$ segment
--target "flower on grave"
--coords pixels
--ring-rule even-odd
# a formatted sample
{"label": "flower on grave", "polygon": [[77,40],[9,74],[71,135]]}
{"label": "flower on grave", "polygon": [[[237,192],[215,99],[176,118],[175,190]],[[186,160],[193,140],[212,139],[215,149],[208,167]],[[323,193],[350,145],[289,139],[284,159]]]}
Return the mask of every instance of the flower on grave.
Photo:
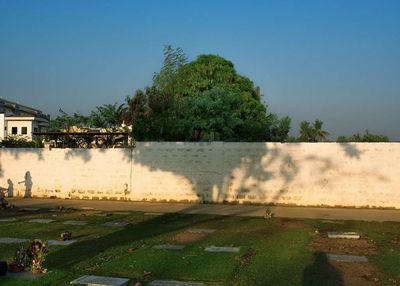
{"label": "flower on grave", "polygon": [[70,240],[72,237],[72,233],[68,231],[66,231],[60,234],[60,239],[61,241]]}
{"label": "flower on grave", "polygon": [[29,241],[29,244],[27,253],[29,258],[30,258],[31,264],[31,272],[34,273],[43,273],[48,272],[46,271],[48,270],[43,268],[43,264],[47,256],[48,252],[48,247],[47,242],[44,242],[39,239],[34,239]]}
{"label": "flower on grave", "polygon": [[273,217],[274,215],[271,209],[271,208],[268,207],[265,212],[264,218],[265,217],[267,219],[269,219]]}
{"label": "flower on grave", "polygon": [[13,260],[10,265],[10,269],[12,272],[16,272],[23,271],[25,267],[26,259],[26,251],[24,247],[23,246],[19,246],[21,247],[18,247],[15,253]]}

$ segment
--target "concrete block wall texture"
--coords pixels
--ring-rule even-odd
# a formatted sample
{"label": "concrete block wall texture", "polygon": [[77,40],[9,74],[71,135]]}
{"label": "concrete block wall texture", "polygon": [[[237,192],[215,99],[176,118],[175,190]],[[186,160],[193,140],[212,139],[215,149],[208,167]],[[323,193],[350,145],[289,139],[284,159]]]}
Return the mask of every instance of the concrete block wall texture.
{"label": "concrete block wall texture", "polygon": [[89,199],[108,199],[140,201],[183,202],[221,202],[277,204],[305,206],[328,206],[400,208],[400,143],[224,143],[220,142],[200,143],[166,142],[137,142],[135,149],[0,149],[0,186],[9,190],[15,197],[27,194],[32,196]]}

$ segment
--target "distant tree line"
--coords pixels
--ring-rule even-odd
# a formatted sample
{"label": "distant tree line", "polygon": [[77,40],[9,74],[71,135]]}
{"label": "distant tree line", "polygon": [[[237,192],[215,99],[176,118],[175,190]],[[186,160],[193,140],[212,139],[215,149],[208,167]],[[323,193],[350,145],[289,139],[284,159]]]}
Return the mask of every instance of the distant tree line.
{"label": "distant tree line", "polygon": [[378,135],[370,133],[367,129],[364,134],[360,135],[361,134],[357,133],[349,137],[343,136],[339,136],[336,141],[339,142],[389,142],[389,138],[386,136],[382,135]]}

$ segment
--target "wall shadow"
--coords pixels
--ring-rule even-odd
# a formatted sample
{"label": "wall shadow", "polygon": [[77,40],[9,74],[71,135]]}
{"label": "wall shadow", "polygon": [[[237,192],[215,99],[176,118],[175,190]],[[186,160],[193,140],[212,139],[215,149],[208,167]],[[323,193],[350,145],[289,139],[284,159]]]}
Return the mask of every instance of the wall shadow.
{"label": "wall shadow", "polygon": [[344,142],[342,143],[338,143],[345,153],[345,155],[351,158],[357,159],[360,160],[361,155],[364,152],[358,149],[356,144],[354,143]]}
{"label": "wall shadow", "polygon": [[[283,144],[279,143],[224,143],[220,142],[206,143],[177,143],[172,146],[170,141],[165,143],[153,142],[137,142],[137,148],[133,152],[133,164],[146,167],[151,171],[166,171],[187,179],[191,186],[192,191],[197,197],[199,202],[235,202],[239,201],[246,202],[253,202],[276,203],[290,191],[290,186],[300,172],[302,163],[295,159],[293,155],[298,143]],[[322,156],[312,155],[305,160],[318,162],[315,167],[321,176],[330,169],[333,165],[330,159]],[[274,189],[265,191],[264,182],[275,180]],[[159,154],[160,158],[155,159],[153,152]]]}
{"label": "wall shadow", "polygon": [[92,152],[107,153],[108,150],[119,150],[122,154],[123,152],[123,157],[125,161],[131,160],[131,157],[133,148],[91,148],[87,149],[81,148],[63,148],[64,152],[64,159],[67,160],[72,160],[78,158],[79,158],[85,163],[86,163],[92,160]]}
{"label": "wall shadow", "polygon": [[14,185],[11,179],[7,179],[7,183],[8,185],[7,189],[8,197],[13,197],[14,195]]}
{"label": "wall shadow", "polygon": [[24,178],[25,178],[24,184],[25,186],[25,192],[24,196],[25,198],[29,198],[32,197],[32,185],[33,187],[32,177],[30,171],[27,171],[25,174]]}
{"label": "wall shadow", "polygon": [[10,154],[13,158],[14,160],[19,161],[21,156],[25,156],[26,154],[33,155],[37,156],[37,159],[41,161],[44,160],[43,151],[46,149],[40,148],[0,148],[0,178],[4,178],[4,169],[3,165],[2,154]]}
{"label": "wall shadow", "polygon": [[88,260],[93,257],[114,247],[131,244],[136,241],[143,241],[143,240],[185,229],[196,225],[213,221],[223,220],[225,216],[207,215],[198,216],[194,215],[170,214],[167,214],[137,223],[103,236],[96,238],[77,242],[68,246],[68,251],[61,249],[50,253],[46,261],[46,264],[58,269],[65,269],[73,267],[84,260]]}

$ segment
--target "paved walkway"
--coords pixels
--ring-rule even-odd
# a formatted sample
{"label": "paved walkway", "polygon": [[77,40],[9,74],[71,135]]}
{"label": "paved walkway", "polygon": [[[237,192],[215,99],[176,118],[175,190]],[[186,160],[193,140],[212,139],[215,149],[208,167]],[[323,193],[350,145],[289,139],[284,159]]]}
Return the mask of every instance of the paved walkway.
{"label": "paved walkway", "polygon": [[[72,208],[92,208],[96,210],[111,211],[135,211],[148,212],[171,213],[204,214],[232,215],[241,216],[264,216],[267,206],[242,205],[208,204],[163,203],[141,202],[109,201],[85,200],[53,199],[23,198],[8,198],[9,202],[14,204],[18,207],[47,208],[54,208],[58,206],[62,206]],[[306,207],[293,207],[275,206],[270,208],[276,217],[301,218],[311,218],[337,220],[353,220],[376,221],[395,221],[400,222],[400,210],[363,209],[345,208],[328,208]]]}

